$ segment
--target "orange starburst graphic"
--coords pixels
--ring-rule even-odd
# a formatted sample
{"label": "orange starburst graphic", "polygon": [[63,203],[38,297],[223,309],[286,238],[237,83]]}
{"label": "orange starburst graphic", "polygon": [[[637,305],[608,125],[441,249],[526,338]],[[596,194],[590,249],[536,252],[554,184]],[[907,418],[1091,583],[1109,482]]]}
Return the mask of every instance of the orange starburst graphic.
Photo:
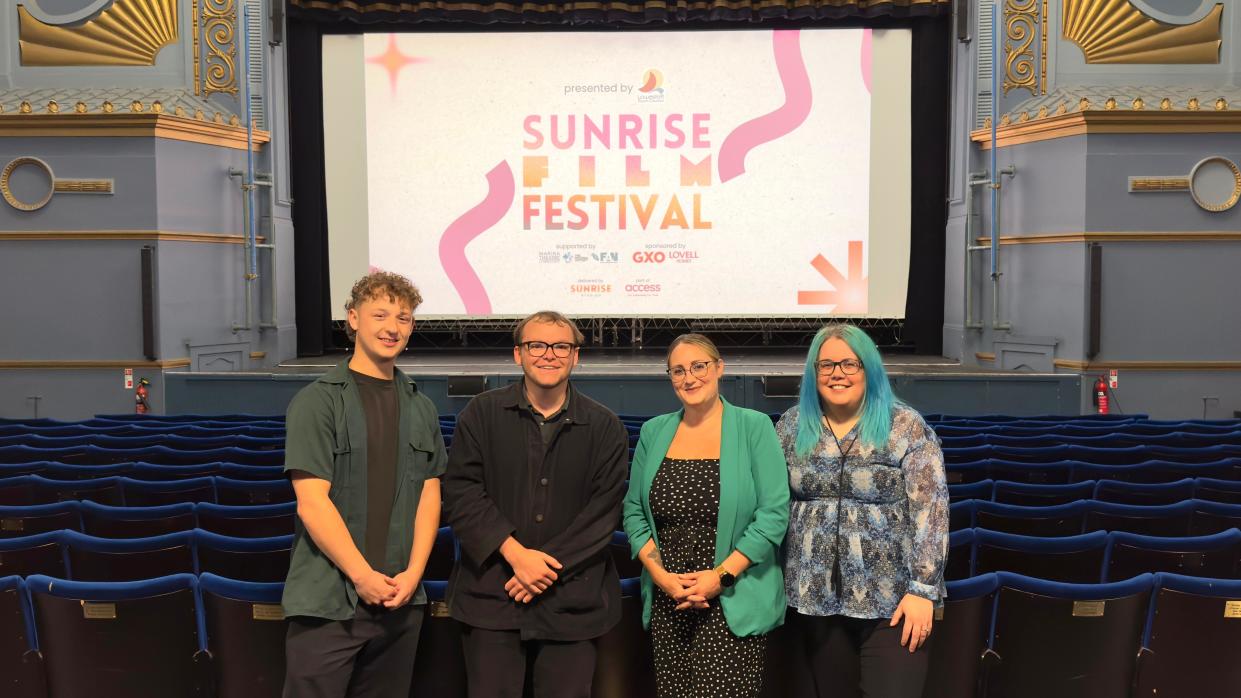
{"label": "orange starburst graphic", "polygon": [[833,314],[864,314],[867,309],[867,277],[863,276],[863,241],[848,241],[848,265],[846,277],[821,254],[817,255],[810,263],[818,272],[835,290],[826,290],[798,291],[798,305],[834,305]]}
{"label": "orange starburst graphic", "polygon": [[386,49],[381,53],[366,59],[367,63],[376,65],[388,71],[390,85],[392,94],[395,95],[397,84],[401,70],[409,65],[426,61],[425,59],[404,54],[398,47],[395,34],[389,34]]}

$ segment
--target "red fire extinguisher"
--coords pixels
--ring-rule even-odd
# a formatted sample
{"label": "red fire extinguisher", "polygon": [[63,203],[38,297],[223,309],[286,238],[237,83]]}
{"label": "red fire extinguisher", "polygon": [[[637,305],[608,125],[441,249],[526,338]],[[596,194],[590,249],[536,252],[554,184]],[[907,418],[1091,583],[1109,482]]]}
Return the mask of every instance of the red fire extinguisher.
{"label": "red fire extinguisher", "polygon": [[143,378],[138,381],[138,385],[135,392],[135,413],[140,414],[144,414],[148,413],[150,408],[147,400],[148,394],[148,389],[149,381]]}
{"label": "red fire extinguisher", "polygon": [[1109,401],[1107,393],[1107,384],[1103,376],[1099,376],[1096,380],[1093,387],[1094,393],[1094,400],[1098,414],[1109,414]]}

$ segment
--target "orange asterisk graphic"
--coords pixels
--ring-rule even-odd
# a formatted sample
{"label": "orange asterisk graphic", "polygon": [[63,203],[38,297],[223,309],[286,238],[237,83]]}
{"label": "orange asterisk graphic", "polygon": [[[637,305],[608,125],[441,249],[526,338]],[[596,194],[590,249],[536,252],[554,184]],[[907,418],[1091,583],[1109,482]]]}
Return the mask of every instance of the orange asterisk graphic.
{"label": "orange asterisk graphic", "polygon": [[864,314],[867,309],[867,277],[863,276],[863,243],[859,241],[848,241],[848,263],[847,278],[820,253],[810,263],[831,285],[835,290],[798,291],[798,305],[834,305],[833,313],[842,314]]}
{"label": "orange asterisk graphic", "polygon": [[423,62],[427,59],[404,55],[397,45],[395,34],[389,34],[387,47],[384,52],[366,59],[367,63],[377,65],[385,69],[388,73],[392,94],[395,95],[400,71],[406,66],[417,63]]}

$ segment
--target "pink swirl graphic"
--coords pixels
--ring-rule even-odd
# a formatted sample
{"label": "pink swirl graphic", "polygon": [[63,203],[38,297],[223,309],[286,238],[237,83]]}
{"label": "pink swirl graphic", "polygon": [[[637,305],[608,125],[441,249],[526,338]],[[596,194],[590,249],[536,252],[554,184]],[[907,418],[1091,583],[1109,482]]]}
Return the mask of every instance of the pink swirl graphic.
{"label": "pink swirl graphic", "polygon": [[496,224],[508,211],[513,201],[515,188],[512,172],[506,161],[502,161],[487,173],[488,193],[482,202],[462,215],[448,226],[441,237],[439,248],[440,261],[449,279],[456,289],[464,305],[466,314],[491,314],[491,304],[484,286],[467,259],[465,252],[466,246],[481,234]]}
{"label": "pink swirl graphic", "polygon": [[785,103],[774,111],[741,124],[728,135],[721,146],[718,162],[720,181],[725,182],[745,173],[745,156],[755,147],[775,140],[791,132],[803,123],[809,114],[812,104],[812,91],[805,65],[800,50],[800,30],[778,30],[773,32],[774,57],[779,77],[785,91]]}
{"label": "pink swirl graphic", "polygon": [[871,92],[872,59],[872,31],[869,27],[863,30],[860,58],[861,70],[861,77],[868,92]]}

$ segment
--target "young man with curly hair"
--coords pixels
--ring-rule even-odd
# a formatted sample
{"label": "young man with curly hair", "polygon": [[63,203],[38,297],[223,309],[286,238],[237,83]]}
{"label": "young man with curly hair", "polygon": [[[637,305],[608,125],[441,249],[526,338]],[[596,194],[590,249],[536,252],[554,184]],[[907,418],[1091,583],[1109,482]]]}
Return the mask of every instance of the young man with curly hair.
{"label": "young man with curly hair", "polygon": [[356,282],[346,305],[349,335],[355,342],[351,357],[296,394],[288,410],[285,470],[292,479],[297,501],[298,521],[282,603],[290,623],[286,643],[287,669],[283,695],[287,698],[408,697],[426,595],[420,583],[440,522],[440,477],[448,462],[435,406],[395,364],[411,335],[421,295],[408,278],[377,271]]}

